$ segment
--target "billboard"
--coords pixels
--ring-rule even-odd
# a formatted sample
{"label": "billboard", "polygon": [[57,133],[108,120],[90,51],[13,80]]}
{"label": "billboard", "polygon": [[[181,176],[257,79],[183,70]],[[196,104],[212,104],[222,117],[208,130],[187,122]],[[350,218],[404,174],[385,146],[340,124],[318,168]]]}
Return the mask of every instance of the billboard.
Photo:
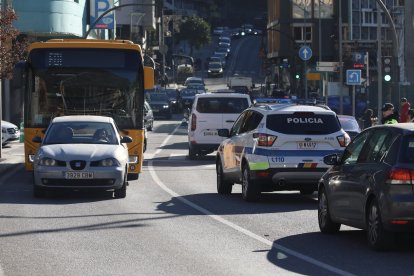
{"label": "billboard", "polygon": [[[98,18],[100,16],[110,9],[114,7],[114,1],[112,0],[90,0],[90,21],[91,27],[93,24]],[[111,11],[103,17],[97,22],[93,28],[96,29],[114,29],[114,11]]]}

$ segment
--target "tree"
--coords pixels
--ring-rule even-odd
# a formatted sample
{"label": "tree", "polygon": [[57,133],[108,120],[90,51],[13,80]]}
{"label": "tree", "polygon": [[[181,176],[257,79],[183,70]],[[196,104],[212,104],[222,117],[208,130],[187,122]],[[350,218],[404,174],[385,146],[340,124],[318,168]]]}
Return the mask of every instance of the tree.
{"label": "tree", "polygon": [[210,25],[203,19],[199,17],[195,16],[191,16],[181,23],[179,32],[176,36],[178,41],[188,41],[191,46],[191,56],[193,52],[193,47],[200,49],[203,45],[211,43],[211,36]]}
{"label": "tree", "polygon": [[14,28],[12,24],[15,19],[16,21],[17,16],[14,10],[9,8],[0,11],[0,79],[6,78],[8,79],[12,78],[14,65],[23,59],[22,58],[27,48],[27,41],[23,39],[19,40],[17,39],[20,34],[18,30]]}

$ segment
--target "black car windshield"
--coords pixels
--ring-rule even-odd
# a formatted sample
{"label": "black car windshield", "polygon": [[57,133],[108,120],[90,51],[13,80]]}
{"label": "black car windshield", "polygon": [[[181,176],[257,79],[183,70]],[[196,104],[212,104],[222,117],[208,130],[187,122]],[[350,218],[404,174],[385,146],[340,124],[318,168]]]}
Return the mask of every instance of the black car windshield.
{"label": "black car windshield", "polygon": [[163,93],[151,93],[153,94],[149,93],[151,101],[168,101],[169,99],[168,95]]}

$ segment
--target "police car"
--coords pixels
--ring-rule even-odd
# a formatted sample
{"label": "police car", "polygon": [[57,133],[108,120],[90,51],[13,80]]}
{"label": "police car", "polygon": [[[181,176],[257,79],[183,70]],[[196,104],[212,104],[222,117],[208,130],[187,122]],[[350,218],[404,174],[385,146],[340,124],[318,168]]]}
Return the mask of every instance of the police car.
{"label": "police car", "polygon": [[242,196],[244,200],[249,201],[257,200],[262,192],[267,192],[285,190],[297,190],[304,194],[311,194],[317,190],[317,184],[322,175],[327,171],[328,167],[323,161],[323,157],[332,153],[342,153],[350,141],[350,137],[342,128],[335,112],[324,106],[318,105],[275,104],[271,105],[253,106],[245,110],[238,118],[230,130],[226,129],[217,130],[219,135],[227,138],[219,146],[216,157],[217,189],[219,194],[230,194],[234,183],[242,184]]}

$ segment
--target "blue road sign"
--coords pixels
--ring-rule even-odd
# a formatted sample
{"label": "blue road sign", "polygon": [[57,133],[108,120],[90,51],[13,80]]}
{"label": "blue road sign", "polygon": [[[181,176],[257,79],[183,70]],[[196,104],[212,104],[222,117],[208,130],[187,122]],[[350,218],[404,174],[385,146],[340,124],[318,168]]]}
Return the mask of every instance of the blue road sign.
{"label": "blue road sign", "polygon": [[346,81],[347,85],[360,85],[361,83],[361,70],[346,70]]}
{"label": "blue road sign", "polygon": [[301,59],[305,61],[309,60],[312,56],[312,51],[310,47],[306,46],[302,46],[299,50],[299,56]]}

